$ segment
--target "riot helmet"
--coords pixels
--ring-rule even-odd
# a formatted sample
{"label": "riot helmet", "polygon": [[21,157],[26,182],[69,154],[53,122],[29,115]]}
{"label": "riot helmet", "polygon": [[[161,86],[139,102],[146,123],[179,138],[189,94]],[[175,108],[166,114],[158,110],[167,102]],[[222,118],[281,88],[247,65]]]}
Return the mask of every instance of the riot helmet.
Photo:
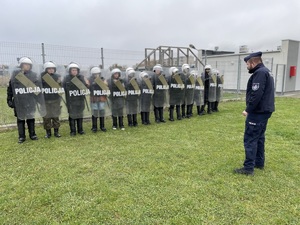
{"label": "riot helmet", "polygon": [[47,69],[54,69],[54,72],[56,72],[56,66],[54,62],[50,61],[45,63],[44,62],[43,68],[44,66],[44,71],[47,72]]}
{"label": "riot helmet", "polygon": [[188,74],[190,69],[190,66],[187,64],[183,64],[182,67],[182,71],[184,74]]}

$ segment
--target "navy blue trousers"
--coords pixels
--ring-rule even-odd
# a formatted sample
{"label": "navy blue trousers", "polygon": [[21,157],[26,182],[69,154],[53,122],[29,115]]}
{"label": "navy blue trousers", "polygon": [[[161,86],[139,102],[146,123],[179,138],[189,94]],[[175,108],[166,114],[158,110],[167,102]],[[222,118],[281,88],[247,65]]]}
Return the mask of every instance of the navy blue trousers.
{"label": "navy blue trousers", "polygon": [[267,126],[268,120],[271,116],[272,113],[268,113],[264,114],[248,114],[245,124],[244,141],[245,154],[244,169],[249,171],[253,171],[254,170],[254,166],[263,167],[264,167],[265,159],[265,133]]}

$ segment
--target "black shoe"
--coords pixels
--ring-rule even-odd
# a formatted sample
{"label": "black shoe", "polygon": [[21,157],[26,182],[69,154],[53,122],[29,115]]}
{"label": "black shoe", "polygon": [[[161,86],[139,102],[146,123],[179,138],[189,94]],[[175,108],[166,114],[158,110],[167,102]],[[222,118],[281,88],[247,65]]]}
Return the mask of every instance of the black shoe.
{"label": "black shoe", "polygon": [[91,129],[93,133],[96,133],[97,132],[97,128],[93,128]]}
{"label": "black shoe", "polygon": [[249,175],[253,176],[251,175],[254,175],[254,172],[252,171],[246,170],[243,168],[237,168],[239,169],[235,169],[234,172],[240,174]]}
{"label": "black shoe", "polygon": [[163,119],[158,120],[163,123],[165,123],[167,122]]}
{"label": "black shoe", "polygon": [[173,118],[169,118],[169,121],[174,121],[174,119]]}
{"label": "black shoe", "polygon": [[84,135],[86,133],[83,131],[79,131],[77,132],[81,135]]}
{"label": "black shoe", "polygon": [[22,143],[25,142],[26,139],[22,137],[20,139],[19,137],[18,143]]}
{"label": "black shoe", "polygon": [[70,132],[70,136],[76,136],[76,132]]}
{"label": "black shoe", "polygon": [[29,139],[34,140],[38,140],[38,137],[35,135],[29,137],[31,138]]}
{"label": "black shoe", "polygon": [[261,169],[259,170],[264,170],[264,166],[254,166],[254,168]]}
{"label": "black shoe", "polygon": [[160,123],[160,120],[158,119],[154,121],[157,123]]}
{"label": "black shoe", "polygon": [[101,131],[106,132],[108,130],[104,127],[100,128]]}

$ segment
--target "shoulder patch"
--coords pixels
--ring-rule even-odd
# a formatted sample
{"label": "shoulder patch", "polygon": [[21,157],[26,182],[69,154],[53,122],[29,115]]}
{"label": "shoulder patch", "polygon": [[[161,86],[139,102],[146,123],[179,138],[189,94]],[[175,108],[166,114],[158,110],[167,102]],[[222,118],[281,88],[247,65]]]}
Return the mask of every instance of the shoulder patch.
{"label": "shoulder patch", "polygon": [[259,89],[259,83],[253,83],[252,86],[252,90],[255,91]]}

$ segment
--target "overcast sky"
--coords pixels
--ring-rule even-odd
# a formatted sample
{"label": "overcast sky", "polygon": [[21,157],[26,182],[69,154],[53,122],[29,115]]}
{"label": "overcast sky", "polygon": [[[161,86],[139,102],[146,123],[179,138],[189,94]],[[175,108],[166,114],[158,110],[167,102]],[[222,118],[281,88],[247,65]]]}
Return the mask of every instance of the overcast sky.
{"label": "overcast sky", "polygon": [[181,0],[46,0],[0,0],[1,10],[1,32],[0,41],[41,43],[100,48],[132,50],[143,51],[145,47],[157,47],[161,45],[166,45],[186,47],[192,42],[197,48],[212,49],[216,46],[221,50],[229,50],[238,51],[239,45],[247,45],[252,50],[276,50],[282,39],[300,40],[300,0],[294,0]]}

